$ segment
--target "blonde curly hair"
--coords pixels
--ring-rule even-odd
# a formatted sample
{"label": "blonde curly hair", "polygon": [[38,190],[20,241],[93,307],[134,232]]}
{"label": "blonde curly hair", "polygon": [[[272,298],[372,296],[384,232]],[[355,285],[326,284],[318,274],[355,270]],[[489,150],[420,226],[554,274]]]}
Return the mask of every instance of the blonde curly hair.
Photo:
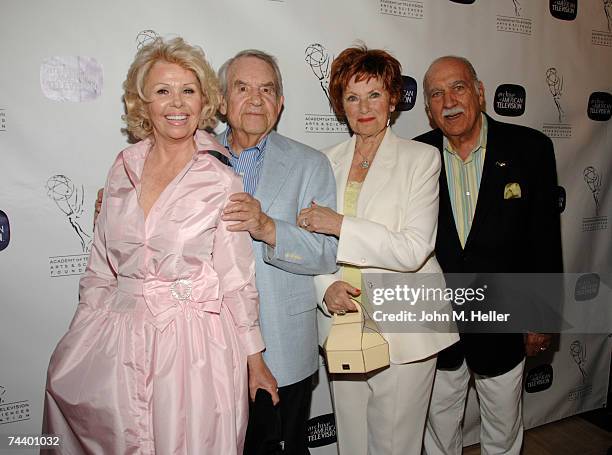
{"label": "blonde curly hair", "polygon": [[149,136],[152,132],[152,125],[147,113],[146,105],[149,101],[145,95],[144,88],[149,71],[157,61],[162,61],[175,64],[193,72],[198,79],[204,104],[200,119],[198,128],[214,127],[216,123],[215,115],[220,104],[221,98],[219,83],[214,71],[206,59],[203,50],[198,46],[192,46],[179,37],[168,39],[158,38],[139,49],[128,71],[126,79],[123,84],[124,92],[124,101],[126,106],[127,114],[122,117],[127,125],[127,132],[136,138],[141,140]]}

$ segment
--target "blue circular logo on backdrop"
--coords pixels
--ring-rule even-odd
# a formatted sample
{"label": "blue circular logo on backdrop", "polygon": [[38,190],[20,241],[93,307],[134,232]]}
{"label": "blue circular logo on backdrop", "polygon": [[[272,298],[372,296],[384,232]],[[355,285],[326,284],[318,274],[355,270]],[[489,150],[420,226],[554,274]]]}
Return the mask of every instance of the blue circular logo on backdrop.
{"label": "blue circular logo on backdrop", "polygon": [[313,448],[322,447],[337,442],[334,414],[331,413],[314,417],[309,420],[307,425],[307,433],[308,447]]}
{"label": "blue circular logo on backdrop", "polygon": [[551,387],[554,378],[553,367],[549,364],[543,364],[532,369],[525,375],[525,391],[528,393],[534,393],[541,392]]}
{"label": "blue circular logo on backdrop", "polygon": [[557,186],[556,190],[556,194],[557,206],[559,213],[563,213],[566,207],[566,200],[567,200],[565,188],[561,186]]}
{"label": "blue circular logo on backdrop", "polygon": [[10,226],[8,217],[4,211],[0,210],[0,251],[1,251],[8,247],[10,240]]}
{"label": "blue circular logo on backdrop", "polygon": [[549,5],[551,15],[557,19],[571,21],[576,19],[577,15],[577,0],[550,0]]}
{"label": "blue circular logo on backdrop", "polygon": [[494,109],[497,114],[504,116],[520,116],[525,112],[526,92],[523,86],[513,84],[501,84],[496,90],[494,100]]}
{"label": "blue circular logo on backdrop", "polygon": [[396,109],[399,111],[407,111],[411,110],[414,106],[416,101],[417,91],[417,83],[415,79],[409,76],[402,75],[402,87],[399,101],[397,104]]}
{"label": "blue circular logo on backdrop", "polygon": [[577,281],[575,287],[574,294],[574,298],[576,302],[581,302],[588,301],[593,299],[598,296],[600,285],[600,276],[595,273],[588,273],[580,276]]}
{"label": "blue circular logo on backdrop", "polygon": [[593,92],[590,96],[588,101],[587,114],[590,119],[596,121],[608,121],[612,116],[612,94],[605,92]]}

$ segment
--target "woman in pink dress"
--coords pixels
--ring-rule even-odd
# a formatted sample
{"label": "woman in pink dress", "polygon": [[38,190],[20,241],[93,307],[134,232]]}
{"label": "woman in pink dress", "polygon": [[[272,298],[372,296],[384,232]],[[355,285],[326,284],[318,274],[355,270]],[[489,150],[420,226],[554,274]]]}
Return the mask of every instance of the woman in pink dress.
{"label": "woman in pink dress", "polygon": [[243,191],[241,181],[222,160],[225,149],[201,129],[212,122],[221,98],[216,79],[201,50],[177,38],[167,41],[158,39],[139,50],[124,82],[127,130],[141,141],[119,153],[108,176],[88,267],[80,282],[80,302],[67,334],[60,341],[49,364],[44,414],[43,433],[63,436],[61,454],[241,454],[248,414],[247,362],[252,390],[263,373],[261,355],[264,347],[258,324],[258,296],[254,282],[254,264],[251,241],[247,233],[230,233],[219,215],[231,194]]}

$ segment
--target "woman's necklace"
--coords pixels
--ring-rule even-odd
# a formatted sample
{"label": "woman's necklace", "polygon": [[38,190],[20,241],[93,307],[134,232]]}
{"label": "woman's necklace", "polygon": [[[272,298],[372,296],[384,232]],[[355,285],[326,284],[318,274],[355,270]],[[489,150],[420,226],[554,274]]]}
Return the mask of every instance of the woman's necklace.
{"label": "woman's necklace", "polygon": [[356,148],[357,153],[361,156],[362,160],[359,164],[359,166],[363,169],[368,169],[372,163]]}

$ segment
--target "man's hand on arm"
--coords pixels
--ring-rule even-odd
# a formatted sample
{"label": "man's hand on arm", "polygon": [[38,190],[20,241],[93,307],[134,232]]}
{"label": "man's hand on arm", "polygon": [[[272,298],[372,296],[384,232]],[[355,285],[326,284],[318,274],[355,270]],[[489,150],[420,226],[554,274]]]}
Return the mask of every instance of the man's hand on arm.
{"label": "man's hand on arm", "polygon": [[97,218],[100,212],[102,203],[103,195],[103,188],[100,188],[97,193],[97,198],[95,202],[94,221],[94,226],[95,226]]}
{"label": "man's hand on arm", "polygon": [[243,231],[248,231],[252,238],[263,242],[273,247],[276,245],[276,228],[274,220],[261,210],[261,206],[259,201],[247,193],[236,193],[230,196],[230,201],[225,208],[221,217],[225,221],[237,221],[237,223],[228,226],[228,231],[234,232]]}
{"label": "man's hand on arm", "polygon": [[313,201],[310,207],[301,210],[296,221],[298,226],[311,232],[315,232],[329,235],[333,235],[339,238],[341,230],[342,223],[344,216],[327,207],[320,206]]}

